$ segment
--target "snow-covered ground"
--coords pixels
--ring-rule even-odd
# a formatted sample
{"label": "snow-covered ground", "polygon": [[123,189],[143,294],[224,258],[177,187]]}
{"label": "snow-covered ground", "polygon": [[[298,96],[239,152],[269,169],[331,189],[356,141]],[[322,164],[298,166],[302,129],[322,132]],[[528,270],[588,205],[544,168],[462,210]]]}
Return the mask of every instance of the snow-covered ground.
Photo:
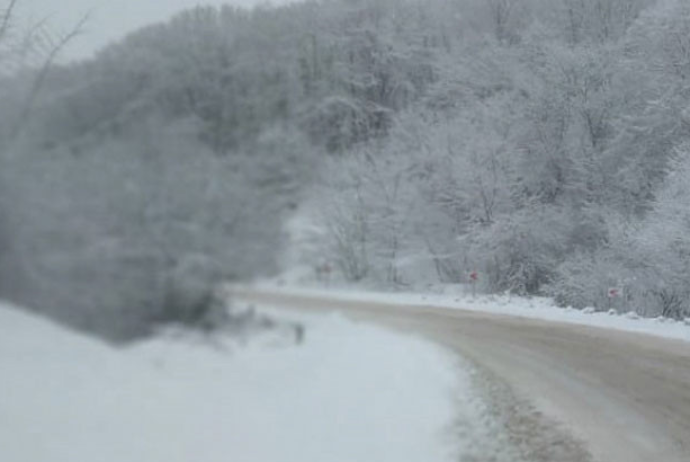
{"label": "snow-covered ground", "polygon": [[666,318],[642,318],[634,312],[621,314],[615,311],[598,312],[591,308],[583,310],[558,307],[551,299],[539,297],[528,298],[504,295],[482,295],[472,296],[470,288],[462,285],[431,286],[415,292],[379,292],[341,285],[327,286],[322,282],[292,280],[283,277],[276,280],[262,281],[255,284],[261,288],[295,294],[337,298],[348,300],[377,302],[401,305],[417,305],[478,311],[568,323],[640,333],[690,342],[690,319],[682,321]]}
{"label": "snow-covered ground", "polygon": [[298,317],[305,327],[305,336],[300,345],[284,335],[270,333],[241,345],[216,336],[215,340],[180,332],[122,349],[115,349],[5,305],[0,305],[0,461],[5,462],[344,462],[361,461],[422,462],[449,461],[497,443],[496,426],[472,379],[474,372],[461,361],[426,341],[347,321],[336,315]]}

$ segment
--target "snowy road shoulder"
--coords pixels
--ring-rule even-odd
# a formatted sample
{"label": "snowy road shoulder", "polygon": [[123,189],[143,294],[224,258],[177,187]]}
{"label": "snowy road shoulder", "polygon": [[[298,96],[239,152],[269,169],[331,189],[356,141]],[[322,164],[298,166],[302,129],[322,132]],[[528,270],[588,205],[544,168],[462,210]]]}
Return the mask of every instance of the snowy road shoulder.
{"label": "snowy road shoulder", "polygon": [[272,282],[264,282],[256,285],[256,289],[292,295],[351,301],[393,304],[403,306],[424,306],[482,312],[595,327],[649,335],[690,342],[690,319],[680,321],[667,318],[643,318],[633,312],[622,314],[612,312],[598,312],[593,309],[578,310],[571,308],[561,308],[548,298],[535,297],[529,298],[499,295],[478,295],[474,297],[468,294],[464,287],[451,285],[434,289],[426,293],[384,292],[363,291],[353,288],[326,288],[310,285],[283,286]]}
{"label": "snowy road shoulder", "polygon": [[243,345],[207,343],[193,336],[163,337],[118,351],[14,309],[0,305],[0,444],[3,462],[95,461],[168,462],[180,461],[295,462],[332,462],[360,460],[407,462],[449,461],[496,444],[496,425],[472,380],[472,370],[455,357],[427,341],[348,321],[338,315],[299,316],[307,334],[300,345],[268,337]]}

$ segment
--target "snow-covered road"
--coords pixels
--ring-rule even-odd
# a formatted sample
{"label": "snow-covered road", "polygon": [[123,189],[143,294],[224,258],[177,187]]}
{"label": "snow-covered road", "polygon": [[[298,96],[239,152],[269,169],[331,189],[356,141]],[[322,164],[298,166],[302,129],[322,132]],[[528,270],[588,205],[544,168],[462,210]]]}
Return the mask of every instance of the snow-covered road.
{"label": "snow-covered road", "polygon": [[[472,360],[512,391],[516,401],[526,400],[548,419],[558,421],[575,441],[583,441],[594,460],[602,462],[687,462],[690,458],[690,344],[683,341],[641,334],[574,324],[437,306],[393,303],[376,299],[369,301],[363,296],[355,300],[293,291],[241,288],[235,288],[235,296],[247,300],[303,310],[338,310],[354,317],[424,335]],[[515,439],[524,442],[529,460],[587,461],[590,456],[573,446],[572,440],[560,440],[538,415],[533,419],[518,414],[508,426],[509,432],[516,433]]]}

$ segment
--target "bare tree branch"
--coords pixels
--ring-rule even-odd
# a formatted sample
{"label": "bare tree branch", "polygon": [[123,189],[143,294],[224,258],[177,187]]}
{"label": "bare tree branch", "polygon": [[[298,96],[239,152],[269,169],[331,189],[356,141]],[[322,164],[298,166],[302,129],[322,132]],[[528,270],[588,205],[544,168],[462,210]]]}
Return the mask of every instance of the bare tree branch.
{"label": "bare tree branch", "polygon": [[50,70],[56,61],[59,55],[69,43],[82,33],[84,26],[90,18],[90,14],[86,14],[82,18],[74,27],[70,32],[62,36],[58,41],[53,44],[41,66],[31,88],[23,109],[11,134],[10,139],[15,139],[26,125]]}
{"label": "bare tree branch", "polygon": [[3,41],[9,32],[11,25],[12,20],[14,16],[14,12],[19,1],[20,0],[10,0],[10,1],[2,17],[0,24],[0,44]]}

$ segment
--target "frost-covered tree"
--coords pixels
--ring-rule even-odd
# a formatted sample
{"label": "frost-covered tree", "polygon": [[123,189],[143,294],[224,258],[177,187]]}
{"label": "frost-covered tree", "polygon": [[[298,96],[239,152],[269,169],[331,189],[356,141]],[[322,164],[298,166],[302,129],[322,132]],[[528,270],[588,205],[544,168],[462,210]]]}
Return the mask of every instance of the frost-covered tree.
{"label": "frost-covered tree", "polygon": [[635,242],[638,246],[640,255],[644,260],[644,265],[650,269],[647,285],[650,295],[654,296],[657,313],[665,316],[680,318],[690,315],[690,147],[686,144],[675,150],[676,154],[670,163],[669,172],[664,184],[658,192],[653,202],[652,210],[642,223]]}
{"label": "frost-covered tree", "polygon": [[118,340],[144,334],[159,322],[199,322],[211,305],[214,285],[226,280],[245,279],[274,271],[276,254],[282,239],[281,218],[296,198],[296,188],[304,179],[294,168],[304,158],[308,145],[288,140],[289,133],[281,132],[281,146],[267,136],[259,150],[221,158],[190,136],[184,122],[167,126],[154,118],[121,138],[106,139],[79,155],[63,147],[23,154],[23,161],[12,164],[7,172],[14,180],[11,195],[15,256],[12,269],[19,274],[12,289],[13,298],[63,322]]}
{"label": "frost-covered tree", "polygon": [[8,171],[10,164],[16,161],[16,142],[30,123],[30,116],[46,83],[48,76],[61,52],[80,32],[87,18],[82,19],[71,31],[63,35],[52,35],[44,20],[24,30],[19,26],[18,13],[23,2],[19,0],[6,0],[0,7],[0,89],[0,180],[0,295],[4,295],[15,286],[17,272],[12,267],[17,261],[15,251],[15,236],[11,226],[16,217],[13,216],[15,207],[11,200],[13,185],[15,180]]}
{"label": "frost-covered tree", "polygon": [[[119,341],[149,332],[159,321],[197,322],[212,305],[213,285],[225,279],[244,279],[273,272],[282,241],[282,217],[299,201],[299,190],[313,169],[315,151],[307,135],[284,113],[276,110],[289,92],[289,67],[280,68],[282,61],[266,67],[257,49],[279,50],[274,44],[262,42],[259,33],[250,34],[254,21],[270,21],[271,12],[249,16],[245,11],[200,9],[183,15],[169,24],[140,31],[87,62],[52,68],[49,73],[26,71],[25,76],[44,78],[42,95],[31,118],[25,119],[10,156],[3,156],[3,255],[0,261],[1,295],[76,327]],[[26,79],[11,77],[2,102],[11,101]],[[248,43],[236,57],[234,39],[244,33]],[[243,26],[230,37],[222,30],[231,22]],[[276,92],[257,92],[268,81]]]}

